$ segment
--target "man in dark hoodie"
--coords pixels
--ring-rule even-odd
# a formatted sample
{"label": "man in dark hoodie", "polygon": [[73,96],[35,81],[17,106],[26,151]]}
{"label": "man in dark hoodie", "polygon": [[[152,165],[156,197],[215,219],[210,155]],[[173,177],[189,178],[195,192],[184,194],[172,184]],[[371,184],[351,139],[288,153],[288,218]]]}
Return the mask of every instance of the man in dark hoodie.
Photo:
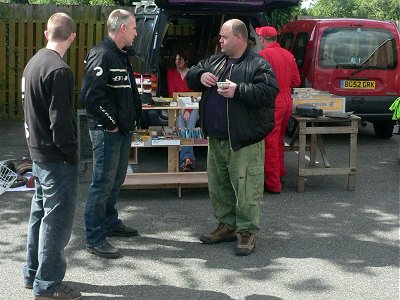
{"label": "man in dark hoodie", "polygon": [[112,11],[107,20],[108,36],[88,53],[85,62],[85,72],[82,85],[81,98],[85,105],[88,117],[90,138],[93,146],[93,173],[92,182],[89,188],[85,212],[85,218],[87,250],[91,253],[101,257],[110,258],[116,258],[120,256],[120,251],[107,242],[107,236],[118,236],[129,237],[138,235],[137,230],[125,226],[118,217],[118,212],[115,206],[121,185],[125,181],[131,145],[131,133],[135,128],[141,114],[141,101],[136,85],[131,64],[128,56],[132,45],[137,35],[135,18],[133,14],[125,10],[117,9]]}
{"label": "man in dark hoodie", "polygon": [[[248,255],[253,252],[255,244],[255,232],[259,231],[260,207],[260,201],[263,195],[264,137],[274,128],[274,101],[279,89],[273,71],[266,60],[250,50],[247,46],[248,32],[244,23],[236,18],[224,23],[220,30],[220,42],[222,54],[212,56],[208,59],[201,61],[190,69],[187,75],[188,87],[194,91],[202,91],[202,97],[200,104],[200,115],[202,127],[205,133],[209,138],[209,146],[207,162],[208,182],[209,192],[213,207],[214,215],[219,222],[218,228],[209,233],[204,234],[199,238],[203,243],[210,244],[235,241],[239,232],[240,236],[236,249],[236,254],[241,256]],[[218,87],[217,82],[227,81],[226,87]]]}
{"label": "man in dark hoodie", "polygon": [[27,254],[26,262],[23,269],[25,287],[32,289],[35,299],[81,299],[81,294],[62,283],[66,270],[66,262],[64,250],[70,239],[75,210],[78,182],[78,155],[77,132],[73,116],[73,107],[74,87],[72,71],[62,58],[75,38],[74,23],[70,17],[63,13],[56,13],[48,19],[45,36],[48,41],[46,48],[41,49],[33,56],[24,69],[21,86],[22,90],[25,121],[25,134],[31,158],[33,162],[32,169],[35,182],[35,193],[32,199],[28,231]]}

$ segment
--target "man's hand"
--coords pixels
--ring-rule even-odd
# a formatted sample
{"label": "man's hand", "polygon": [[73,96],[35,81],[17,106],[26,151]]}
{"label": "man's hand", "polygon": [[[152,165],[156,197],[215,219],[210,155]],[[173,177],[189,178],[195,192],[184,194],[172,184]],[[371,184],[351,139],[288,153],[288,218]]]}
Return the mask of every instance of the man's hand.
{"label": "man's hand", "polygon": [[228,98],[233,98],[237,84],[227,79],[226,81],[229,82],[229,85],[225,87],[221,88],[218,88],[217,91],[221,96]]}
{"label": "man's hand", "polygon": [[215,86],[218,79],[217,78],[215,75],[209,72],[206,72],[202,74],[200,80],[203,85],[207,87]]}

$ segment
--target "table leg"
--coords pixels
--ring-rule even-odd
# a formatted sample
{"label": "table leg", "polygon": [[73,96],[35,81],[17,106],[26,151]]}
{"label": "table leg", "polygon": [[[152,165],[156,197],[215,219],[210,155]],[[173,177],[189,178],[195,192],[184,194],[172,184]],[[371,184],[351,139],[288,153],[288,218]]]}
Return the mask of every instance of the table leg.
{"label": "table leg", "polygon": [[315,167],[316,163],[316,157],[317,139],[317,135],[315,134],[311,134],[310,139],[310,159],[309,166],[314,167]]}
{"label": "table leg", "polygon": [[305,167],[305,161],[306,141],[306,134],[304,133],[306,128],[306,122],[300,121],[298,125],[299,127],[299,145],[298,166],[298,192],[304,192],[305,184],[305,178],[302,174]]}
{"label": "table leg", "polygon": [[323,160],[325,168],[328,168],[332,166],[330,164],[328,158],[326,154],[326,150],[324,145],[322,136],[321,134],[317,134],[317,143],[320,150],[321,156]]}
{"label": "table leg", "polygon": [[350,191],[354,191],[355,189],[355,183],[356,167],[357,147],[357,138],[358,124],[358,120],[352,120],[351,122],[351,126],[355,131],[355,133],[351,133],[350,136],[350,143],[349,160],[349,164],[350,172],[348,176],[348,190]]}

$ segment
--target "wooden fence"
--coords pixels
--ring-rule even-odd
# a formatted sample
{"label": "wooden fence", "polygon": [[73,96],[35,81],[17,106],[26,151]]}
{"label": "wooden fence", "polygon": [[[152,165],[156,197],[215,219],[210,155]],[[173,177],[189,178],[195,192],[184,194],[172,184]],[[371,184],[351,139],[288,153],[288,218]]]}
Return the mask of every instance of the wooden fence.
{"label": "wooden fence", "polygon": [[22,5],[7,5],[7,15],[1,14],[7,4],[1,4],[0,9],[0,117],[10,119],[23,117],[21,89],[21,80],[23,71],[25,66],[31,57],[46,44],[44,33],[46,23],[49,16],[56,12],[63,12],[67,13],[74,19],[77,33],[75,40],[63,58],[70,65],[74,75],[75,85],[75,97],[74,102],[76,107],[80,107],[79,100],[79,95],[83,74],[84,66],[83,62],[87,52],[105,37],[106,33],[106,21],[108,14],[117,7],[84,7],[58,6],[54,5],[46,6]]}

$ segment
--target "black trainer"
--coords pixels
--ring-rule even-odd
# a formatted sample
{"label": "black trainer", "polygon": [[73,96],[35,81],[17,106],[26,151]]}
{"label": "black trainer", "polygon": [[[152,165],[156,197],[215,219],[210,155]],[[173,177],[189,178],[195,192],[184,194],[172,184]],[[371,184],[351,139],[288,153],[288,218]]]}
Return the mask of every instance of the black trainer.
{"label": "black trainer", "polygon": [[104,243],[98,246],[87,246],[87,251],[92,254],[94,254],[100,257],[107,258],[119,258],[121,255],[120,250],[114,247],[107,241],[104,242]]}
{"label": "black trainer", "polygon": [[121,223],[122,224],[120,224],[112,229],[111,231],[107,232],[107,236],[109,237],[113,236],[128,237],[138,236],[138,231],[135,229],[128,227]]}

